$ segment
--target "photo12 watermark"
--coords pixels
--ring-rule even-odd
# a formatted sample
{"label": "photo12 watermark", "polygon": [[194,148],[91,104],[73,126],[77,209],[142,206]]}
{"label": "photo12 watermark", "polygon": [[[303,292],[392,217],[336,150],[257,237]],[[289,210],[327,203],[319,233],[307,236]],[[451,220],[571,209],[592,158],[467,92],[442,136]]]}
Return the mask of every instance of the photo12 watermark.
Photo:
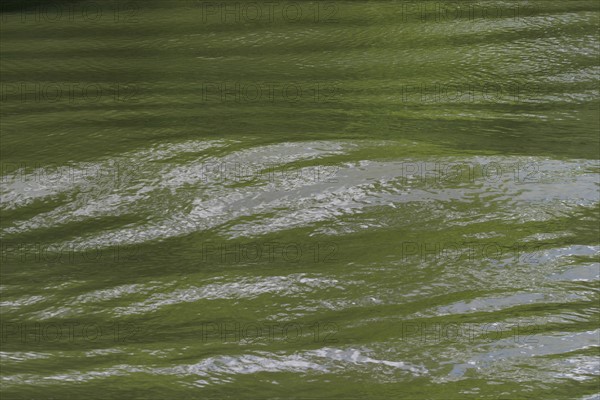
{"label": "photo12 watermark", "polygon": [[448,1],[423,1],[419,2],[415,1],[398,1],[394,2],[394,9],[391,13],[395,20],[408,23],[410,22],[431,23],[444,23],[466,21],[474,22],[487,20],[508,19],[515,22],[520,22],[537,15],[544,9],[539,4],[526,0],[512,0],[500,2],[453,0]]}
{"label": "photo12 watermark", "polygon": [[483,324],[473,323],[407,322],[402,322],[399,331],[401,340],[405,341],[418,342],[424,344],[428,343],[459,342],[473,343],[478,342],[493,342],[503,340],[510,340],[522,344],[534,344],[539,342],[535,335],[542,331],[540,327],[534,324],[520,323],[513,324],[497,323],[487,323]]}
{"label": "photo12 watermark", "polygon": [[398,91],[397,99],[402,103],[431,104],[466,104],[483,103],[504,104],[525,103],[538,101],[542,93],[542,88],[540,84],[535,82],[498,82],[494,81],[478,82],[474,81],[464,82],[426,82],[402,84]]}
{"label": "photo12 watermark", "polygon": [[403,162],[398,164],[395,171],[403,178],[419,184],[430,185],[438,185],[481,182],[496,183],[507,180],[518,184],[535,183],[540,183],[544,175],[538,162],[520,161],[507,163],[491,161],[486,163],[455,161],[432,162]]}
{"label": "photo12 watermark", "polygon": [[[152,164],[131,160],[110,160],[109,162],[79,163],[72,165],[63,165],[33,162],[13,162],[0,164],[0,189],[5,192],[24,184],[29,187],[54,189],[76,187],[79,194],[90,195],[108,195],[117,190],[134,187],[154,178],[157,173],[171,173],[168,169],[157,172]],[[257,182],[268,183],[294,182],[315,183],[337,183],[340,166],[334,165],[320,165],[291,168],[275,163],[224,161],[207,161],[193,166],[190,171],[193,185],[179,189],[187,191],[201,190],[211,186],[223,187],[223,186]]]}
{"label": "photo12 watermark", "polygon": [[310,83],[286,82],[241,82],[231,81],[223,82],[214,81],[201,83],[201,97],[203,102],[212,103],[296,103],[301,101],[319,103],[330,102],[340,98],[341,93],[339,84],[335,83],[322,83],[318,82]]}
{"label": "photo12 watermark", "polygon": [[205,242],[201,244],[201,251],[200,258],[203,263],[220,264],[254,264],[287,263],[333,263],[339,261],[340,250],[337,243],[328,241],[300,242],[257,241],[240,243],[223,241],[225,242]]}
{"label": "photo12 watermark", "polygon": [[550,243],[535,243],[519,242],[507,243],[495,242],[451,241],[438,242],[432,241],[400,241],[397,246],[403,262],[408,262],[416,260],[423,262],[446,262],[450,263],[487,261],[498,264],[507,264],[539,265],[548,257],[544,254],[550,249],[554,248],[556,244]]}
{"label": "photo12 watermark", "polygon": [[88,183],[94,183],[98,184],[104,181],[110,181],[120,184],[131,183],[136,181],[144,176],[144,169],[142,163],[134,161],[116,161],[112,160],[107,163],[79,163],[75,165],[64,165],[33,162],[13,162],[0,164],[0,171],[1,173],[0,184],[7,184],[16,182],[23,183],[35,183],[43,186],[47,185],[68,184],[70,185]]}
{"label": "photo12 watermark", "polygon": [[247,2],[225,1],[192,1],[193,6],[200,12],[200,20],[202,24],[212,25],[219,24],[263,24],[308,22],[313,23],[339,23],[342,12],[341,2],[325,1],[304,1],[300,2],[288,1],[253,1]]}
{"label": "photo12 watermark", "polygon": [[100,342],[131,343],[135,342],[150,332],[149,328],[137,324],[117,321],[105,323],[78,321],[52,322],[11,322],[1,321],[0,326],[0,342],[4,344],[32,344],[53,343],[57,344],[78,343],[96,343]]}
{"label": "photo12 watermark", "polygon": [[20,241],[0,240],[0,247],[1,251],[0,258],[4,267],[22,264],[67,265],[106,264],[133,262],[142,260],[143,256],[141,246],[137,245],[118,245],[110,247],[98,246],[85,246],[80,244],[68,243],[58,244],[38,242],[28,242]]}
{"label": "photo12 watermark", "polygon": [[35,0],[17,2],[11,1],[0,3],[1,19],[2,23],[14,23],[31,25],[50,24],[87,24],[110,23],[138,23],[141,19],[143,2],[131,0],[82,1]]}
{"label": "photo12 watermark", "polygon": [[42,103],[50,103],[69,104],[80,103],[89,104],[101,102],[132,103],[138,102],[141,98],[142,90],[141,85],[134,83],[107,83],[71,82],[13,82],[0,84],[0,102],[5,104]]}
{"label": "photo12 watermark", "polygon": [[320,321],[308,324],[293,322],[249,322],[231,320],[227,321],[211,322],[201,323],[200,337],[202,342],[239,343],[269,343],[280,341],[291,343],[299,343],[303,342],[312,343],[332,344],[340,341],[338,336],[340,329],[336,323]]}
{"label": "photo12 watermark", "polygon": [[311,166],[295,169],[283,169],[280,164],[272,163],[267,163],[219,162],[206,162],[201,165],[200,172],[200,176],[203,183],[212,183],[233,184],[260,180],[261,181],[273,183],[282,181],[287,182],[301,181],[306,182],[317,182],[336,183],[339,166],[335,165],[321,165]]}
{"label": "photo12 watermark", "polygon": [[[47,343],[61,344],[111,342],[118,343],[135,343],[154,337],[163,337],[169,335],[171,327],[167,326],[138,324],[129,322],[112,321],[106,322],[75,320],[60,322],[32,322],[0,321],[0,344],[22,344],[31,345]],[[186,336],[201,343],[233,343],[240,344],[284,342],[289,343],[311,343],[332,344],[338,342],[340,330],[336,322],[320,321],[308,323],[289,321],[284,322],[276,321],[241,321],[228,319],[216,322],[205,322],[190,326]]]}

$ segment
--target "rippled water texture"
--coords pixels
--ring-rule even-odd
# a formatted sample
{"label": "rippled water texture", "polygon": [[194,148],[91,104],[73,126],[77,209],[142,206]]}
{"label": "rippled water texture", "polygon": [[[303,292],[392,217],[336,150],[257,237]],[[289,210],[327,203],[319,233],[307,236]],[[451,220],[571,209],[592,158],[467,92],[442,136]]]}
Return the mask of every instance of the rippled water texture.
{"label": "rippled water texture", "polygon": [[448,2],[354,1],[350,2],[228,3],[174,0],[117,2],[4,2],[1,17],[1,284],[1,387],[3,399],[215,398],[450,399],[597,399],[599,395],[599,137],[599,2],[583,0]]}

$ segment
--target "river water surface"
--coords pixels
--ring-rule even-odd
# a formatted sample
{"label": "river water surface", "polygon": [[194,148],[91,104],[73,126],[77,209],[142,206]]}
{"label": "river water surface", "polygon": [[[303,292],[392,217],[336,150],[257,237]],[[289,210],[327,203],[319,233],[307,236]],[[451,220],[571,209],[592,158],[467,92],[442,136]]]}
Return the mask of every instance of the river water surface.
{"label": "river water surface", "polygon": [[598,399],[599,387],[599,176],[599,2],[584,0],[417,2],[383,1],[239,3],[165,1],[39,2],[25,8],[8,1],[1,15],[1,137],[2,145],[1,388],[3,399],[219,398],[450,399]]}

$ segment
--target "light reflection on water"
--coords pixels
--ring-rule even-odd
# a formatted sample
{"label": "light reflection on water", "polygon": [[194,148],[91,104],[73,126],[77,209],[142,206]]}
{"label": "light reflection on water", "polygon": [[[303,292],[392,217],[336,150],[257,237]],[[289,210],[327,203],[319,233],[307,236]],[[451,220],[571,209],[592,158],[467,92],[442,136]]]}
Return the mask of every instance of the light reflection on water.
{"label": "light reflection on water", "polygon": [[[201,2],[165,1],[129,2],[117,13],[108,4],[100,21],[34,19],[35,10],[2,12],[2,176],[1,181],[2,293],[2,392],[8,398],[116,397],[153,390],[147,397],[288,398],[291,394],[314,398],[561,398],[595,399],[598,380],[599,180],[598,147],[598,4],[592,1],[548,2],[487,1],[473,4],[475,16],[461,19],[441,18],[435,11],[441,2],[323,2],[319,20],[223,23],[217,14],[203,21]],[[493,5],[509,13],[500,18],[478,12]],[[59,82],[64,97],[55,102],[46,96]],[[78,91],[81,86],[103,90],[93,99]],[[315,3],[301,1],[300,6],[314,11]],[[92,2],[71,2],[75,10]]]}

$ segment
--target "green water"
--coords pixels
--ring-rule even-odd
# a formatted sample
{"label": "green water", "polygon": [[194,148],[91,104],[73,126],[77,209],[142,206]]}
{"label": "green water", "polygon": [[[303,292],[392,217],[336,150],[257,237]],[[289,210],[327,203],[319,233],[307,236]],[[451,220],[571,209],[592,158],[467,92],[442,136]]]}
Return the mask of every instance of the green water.
{"label": "green water", "polygon": [[418,2],[384,1],[258,3],[254,4],[165,1],[100,2],[5,2],[0,31],[1,103],[1,394],[3,399],[203,399],[318,399],[597,399],[600,392],[598,296],[599,270],[599,2],[588,0]]}

